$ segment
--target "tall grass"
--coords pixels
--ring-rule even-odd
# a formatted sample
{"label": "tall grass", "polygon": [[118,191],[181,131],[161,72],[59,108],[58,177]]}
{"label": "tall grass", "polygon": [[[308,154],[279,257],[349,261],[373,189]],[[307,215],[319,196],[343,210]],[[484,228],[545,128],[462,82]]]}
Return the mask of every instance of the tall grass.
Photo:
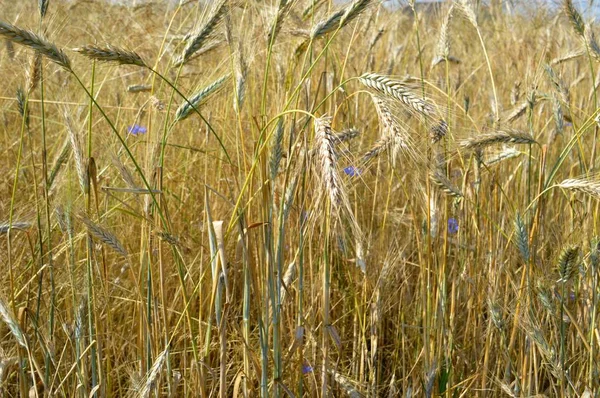
{"label": "tall grass", "polygon": [[6,271],[0,274],[0,396],[192,397],[411,396],[596,396],[600,393],[598,304],[600,178],[596,169],[598,47],[594,23],[587,23],[574,3],[566,0],[556,14],[540,8],[522,15],[464,0],[424,10],[416,1],[395,12],[374,1],[287,0],[154,3],[126,6],[82,1],[40,2],[5,2],[0,5],[0,36],[7,51],[0,52],[0,95],[1,129],[0,260]]}

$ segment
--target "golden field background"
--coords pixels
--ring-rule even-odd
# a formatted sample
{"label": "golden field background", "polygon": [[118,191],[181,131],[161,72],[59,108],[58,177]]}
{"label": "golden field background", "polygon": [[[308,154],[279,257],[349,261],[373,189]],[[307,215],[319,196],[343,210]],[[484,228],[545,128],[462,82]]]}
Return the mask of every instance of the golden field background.
{"label": "golden field background", "polygon": [[374,0],[357,0],[343,4],[327,0],[227,0],[127,7],[92,1],[42,1],[0,3],[1,148],[0,169],[0,396],[124,396],[497,397],[597,397],[600,392],[599,262],[598,99],[600,48],[594,33],[598,29],[568,0],[557,10],[535,9],[516,14],[464,0],[429,8],[416,4],[394,12]]}

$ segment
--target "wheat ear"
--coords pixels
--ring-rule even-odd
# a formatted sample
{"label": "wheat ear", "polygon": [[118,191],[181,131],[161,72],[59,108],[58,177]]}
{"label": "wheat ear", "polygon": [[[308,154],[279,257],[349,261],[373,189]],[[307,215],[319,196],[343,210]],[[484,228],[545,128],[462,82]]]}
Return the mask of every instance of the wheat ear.
{"label": "wheat ear", "polygon": [[2,21],[0,21],[0,35],[8,39],[13,42],[26,46],[40,53],[68,71],[72,71],[70,60],[62,50],[57,48],[54,44],[48,41],[44,38],[30,31],[22,29]]}
{"label": "wheat ear", "polygon": [[85,45],[73,50],[89,58],[95,60],[107,62],[116,62],[122,65],[134,65],[142,67],[147,67],[147,66],[143,59],[135,52],[127,50],[111,45],[107,45],[106,47],[102,47],[93,45]]}

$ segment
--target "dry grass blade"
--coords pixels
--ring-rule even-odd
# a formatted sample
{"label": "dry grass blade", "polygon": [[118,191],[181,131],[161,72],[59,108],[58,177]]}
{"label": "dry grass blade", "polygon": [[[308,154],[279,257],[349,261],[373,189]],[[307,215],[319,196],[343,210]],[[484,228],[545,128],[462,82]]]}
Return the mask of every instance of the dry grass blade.
{"label": "dry grass blade", "polygon": [[2,299],[0,299],[0,317],[9,328],[12,334],[17,341],[21,347],[28,348],[27,341],[17,321],[10,311],[8,307]]}
{"label": "dry grass blade", "polygon": [[71,71],[71,64],[69,59],[64,52],[48,41],[44,38],[30,31],[22,29],[2,21],[0,21],[0,35],[14,42],[30,48],[40,53],[68,71]]}
{"label": "dry grass blade", "polygon": [[85,214],[81,213],[78,217],[86,226],[89,233],[97,239],[111,248],[116,252],[126,258],[128,254],[124,247],[114,234],[106,229],[95,223],[86,216]]}
{"label": "dry grass blade", "polygon": [[142,67],[147,67],[146,63],[143,60],[137,53],[114,46],[110,45],[103,47],[92,45],[86,45],[73,50],[88,58],[99,61],[110,62],[116,62],[122,65],[134,65]]}
{"label": "dry grass blade", "polygon": [[494,132],[478,135],[459,142],[459,146],[465,149],[473,150],[482,149],[488,146],[501,143],[526,144],[533,144],[537,143],[533,137],[527,132],[516,130],[499,130]]}

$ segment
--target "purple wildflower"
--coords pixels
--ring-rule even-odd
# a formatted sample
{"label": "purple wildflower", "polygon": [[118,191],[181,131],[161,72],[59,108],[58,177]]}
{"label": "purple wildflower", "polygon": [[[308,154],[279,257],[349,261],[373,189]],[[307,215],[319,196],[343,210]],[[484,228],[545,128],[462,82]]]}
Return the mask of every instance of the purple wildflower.
{"label": "purple wildflower", "polygon": [[459,227],[458,220],[455,218],[453,217],[448,220],[448,233],[450,234],[454,234],[458,232]]}
{"label": "purple wildflower", "polygon": [[305,374],[311,373],[313,371],[313,367],[308,364],[304,363],[302,367],[302,373]]}
{"label": "purple wildflower", "polygon": [[135,136],[145,134],[147,133],[147,128],[136,124],[133,125],[128,127],[127,132],[128,130],[128,133]]}
{"label": "purple wildflower", "polygon": [[360,170],[356,168],[353,166],[349,166],[343,169],[343,170],[345,174],[351,177],[359,176],[361,174]]}

